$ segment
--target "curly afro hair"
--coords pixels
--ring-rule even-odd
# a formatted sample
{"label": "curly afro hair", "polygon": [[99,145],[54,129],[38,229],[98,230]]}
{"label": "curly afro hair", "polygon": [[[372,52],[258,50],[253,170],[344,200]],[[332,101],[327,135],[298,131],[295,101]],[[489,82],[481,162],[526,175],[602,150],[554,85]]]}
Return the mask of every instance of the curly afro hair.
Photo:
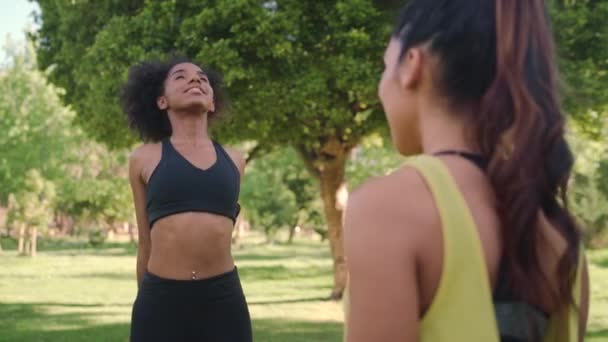
{"label": "curly afro hair", "polygon": [[[200,65],[185,57],[174,57],[167,61],[145,61],[132,66],[129,70],[128,79],[122,90],[120,98],[122,108],[127,117],[129,127],[138,133],[143,142],[157,142],[172,135],[172,130],[167,112],[158,108],[156,99],[164,93],[164,84],[169,72],[176,64],[189,63]],[[221,76],[215,71],[201,67],[205,72],[214,91],[215,112],[208,112],[208,118],[211,124],[227,114],[228,103]]]}

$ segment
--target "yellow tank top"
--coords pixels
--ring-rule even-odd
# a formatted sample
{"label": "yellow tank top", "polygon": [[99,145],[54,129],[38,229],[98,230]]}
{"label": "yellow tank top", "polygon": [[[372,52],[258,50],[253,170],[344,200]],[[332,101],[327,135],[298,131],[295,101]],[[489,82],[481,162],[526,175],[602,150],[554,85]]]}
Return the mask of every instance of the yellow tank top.
{"label": "yellow tank top", "polygon": [[[416,169],[423,177],[430,188],[441,218],[444,246],[443,269],[439,285],[432,304],[421,321],[419,337],[420,342],[500,342],[495,314],[491,286],[477,229],[469,208],[447,168],[437,158],[425,155],[408,158],[405,165]],[[578,342],[578,313],[572,308],[551,316],[544,342]],[[578,307],[580,299],[581,256],[579,262],[573,296]],[[348,310],[348,294],[346,294],[345,309]],[[345,326],[349,322],[345,316]]]}

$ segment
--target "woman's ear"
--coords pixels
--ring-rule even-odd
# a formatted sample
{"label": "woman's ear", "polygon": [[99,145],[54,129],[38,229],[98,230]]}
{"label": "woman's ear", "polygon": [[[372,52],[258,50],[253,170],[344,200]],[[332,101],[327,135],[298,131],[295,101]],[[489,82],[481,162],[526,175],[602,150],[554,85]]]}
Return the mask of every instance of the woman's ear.
{"label": "woman's ear", "polygon": [[416,86],[419,82],[422,76],[422,72],[424,60],[424,55],[422,49],[417,47],[409,49],[403,57],[398,70],[401,87],[405,89],[410,89]]}
{"label": "woman's ear", "polygon": [[161,96],[157,98],[157,105],[160,110],[165,110],[169,107],[168,106],[167,100],[165,96]]}

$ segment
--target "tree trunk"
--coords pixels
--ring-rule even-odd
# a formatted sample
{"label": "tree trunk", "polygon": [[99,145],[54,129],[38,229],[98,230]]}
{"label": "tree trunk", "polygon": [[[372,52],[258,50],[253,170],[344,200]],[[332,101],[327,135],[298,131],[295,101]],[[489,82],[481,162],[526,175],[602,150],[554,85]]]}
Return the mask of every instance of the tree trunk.
{"label": "tree trunk", "polygon": [[345,167],[351,150],[357,144],[352,141],[348,144],[341,142],[335,137],[329,137],[318,151],[312,151],[302,147],[297,147],[307,167],[319,181],[328,231],[327,237],[329,241],[333,261],[334,275],[334,286],[330,298],[334,300],[340,300],[346,287],[347,273],[344,255],[343,238],[342,230],[343,226],[343,219],[348,193],[345,181]]}
{"label": "tree trunk", "polygon": [[20,254],[24,254],[25,252],[25,226],[22,224],[18,224],[18,253]]}
{"label": "tree trunk", "polygon": [[287,243],[290,244],[292,244],[294,239],[297,228],[300,226],[300,219],[299,214],[303,208],[299,207],[298,208],[298,213],[297,213],[293,223],[290,226],[288,239]]}
{"label": "tree trunk", "polygon": [[31,232],[31,228],[28,227],[24,229],[25,233],[24,234],[24,248],[23,255],[30,255],[31,249],[31,237],[30,239]]}
{"label": "tree trunk", "polygon": [[295,235],[296,227],[297,229],[297,224],[292,224],[289,231],[289,235],[287,243],[290,244],[294,243],[293,242],[293,239]]}
{"label": "tree trunk", "polygon": [[[7,222],[6,224],[5,222],[0,228],[2,228],[0,231],[0,253],[3,251],[2,246],[2,238],[4,235],[4,229],[5,227],[7,231],[6,234],[8,236],[10,236],[10,233]],[[3,220],[1,217],[0,220]],[[1,211],[1,207],[0,209]],[[1,213],[0,215],[2,215]]]}
{"label": "tree trunk", "polygon": [[29,239],[30,237],[30,248],[29,255],[33,257],[35,257],[37,253],[37,244],[38,230],[35,226],[30,229]]}
{"label": "tree trunk", "polygon": [[61,213],[56,212],[54,215],[54,219],[55,227],[57,230],[59,236],[62,236],[65,229],[65,222],[64,215]]}
{"label": "tree trunk", "polygon": [[321,190],[326,218],[328,226],[328,234],[327,234],[334,263],[334,288],[331,294],[331,299],[337,300],[341,299],[346,286],[346,281],[347,277],[343,241],[343,219],[347,196],[344,196],[344,192],[347,192],[345,183],[334,174],[331,174],[321,178]]}
{"label": "tree trunk", "polygon": [[66,231],[70,236],[74,236],[76,231],[75,228],[76,222],[75,218],[70,216],[68,219],[67,229]]}

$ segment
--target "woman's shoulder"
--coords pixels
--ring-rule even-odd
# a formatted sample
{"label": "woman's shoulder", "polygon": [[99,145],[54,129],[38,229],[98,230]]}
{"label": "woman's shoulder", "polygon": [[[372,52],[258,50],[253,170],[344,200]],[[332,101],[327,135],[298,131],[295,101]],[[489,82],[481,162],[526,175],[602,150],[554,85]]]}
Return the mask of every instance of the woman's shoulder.
{"label": "woman's shoulder", "polygon": [[132,169],[141,169],[145,167],[145,165],[153,161],[157,161],[161,159],[162,153],[162,142],[157,142],[155,143],[145,143],[138,146],[133,149],[130,154],[129,159],[129,164]]}
{"label": "woman's shoulder", "polygon": [[218,143],[219,147],[220,145],[232,160],[239,170],[240,173],[243,174],[245,169],[246,164],[246,160],[245,155],[240,149],[233,147],[228,146],[224,146]]}
{"label": "woman's shoulder", "polygon": [[[402,207],[400,202],[418,199],[426,194],[431,195],[423,178],[416,169],[408,165],[404,165],[387,175],[372,178],[364,183],[352,193],[351,198],[353,203],[363,202],[364,206],[369,206],[380,205],[389,209],[394,206]],[[376,201],[382,197],[383,201]],[[407,203],[411,205],[416,203]]]}
{"label": "woman's shoulder", "polygon": [[371,179],[354,191],[350,197],[347,210],[347,220],[354,229],[372,229],[368,227],[382,230],[386,234],[385,238],[391,239],[403,236],[410,238],[421,235],[425,226],[436,224],[439,219],[432,195],[421,175],[412,167],[405,165],[388,175]]}

